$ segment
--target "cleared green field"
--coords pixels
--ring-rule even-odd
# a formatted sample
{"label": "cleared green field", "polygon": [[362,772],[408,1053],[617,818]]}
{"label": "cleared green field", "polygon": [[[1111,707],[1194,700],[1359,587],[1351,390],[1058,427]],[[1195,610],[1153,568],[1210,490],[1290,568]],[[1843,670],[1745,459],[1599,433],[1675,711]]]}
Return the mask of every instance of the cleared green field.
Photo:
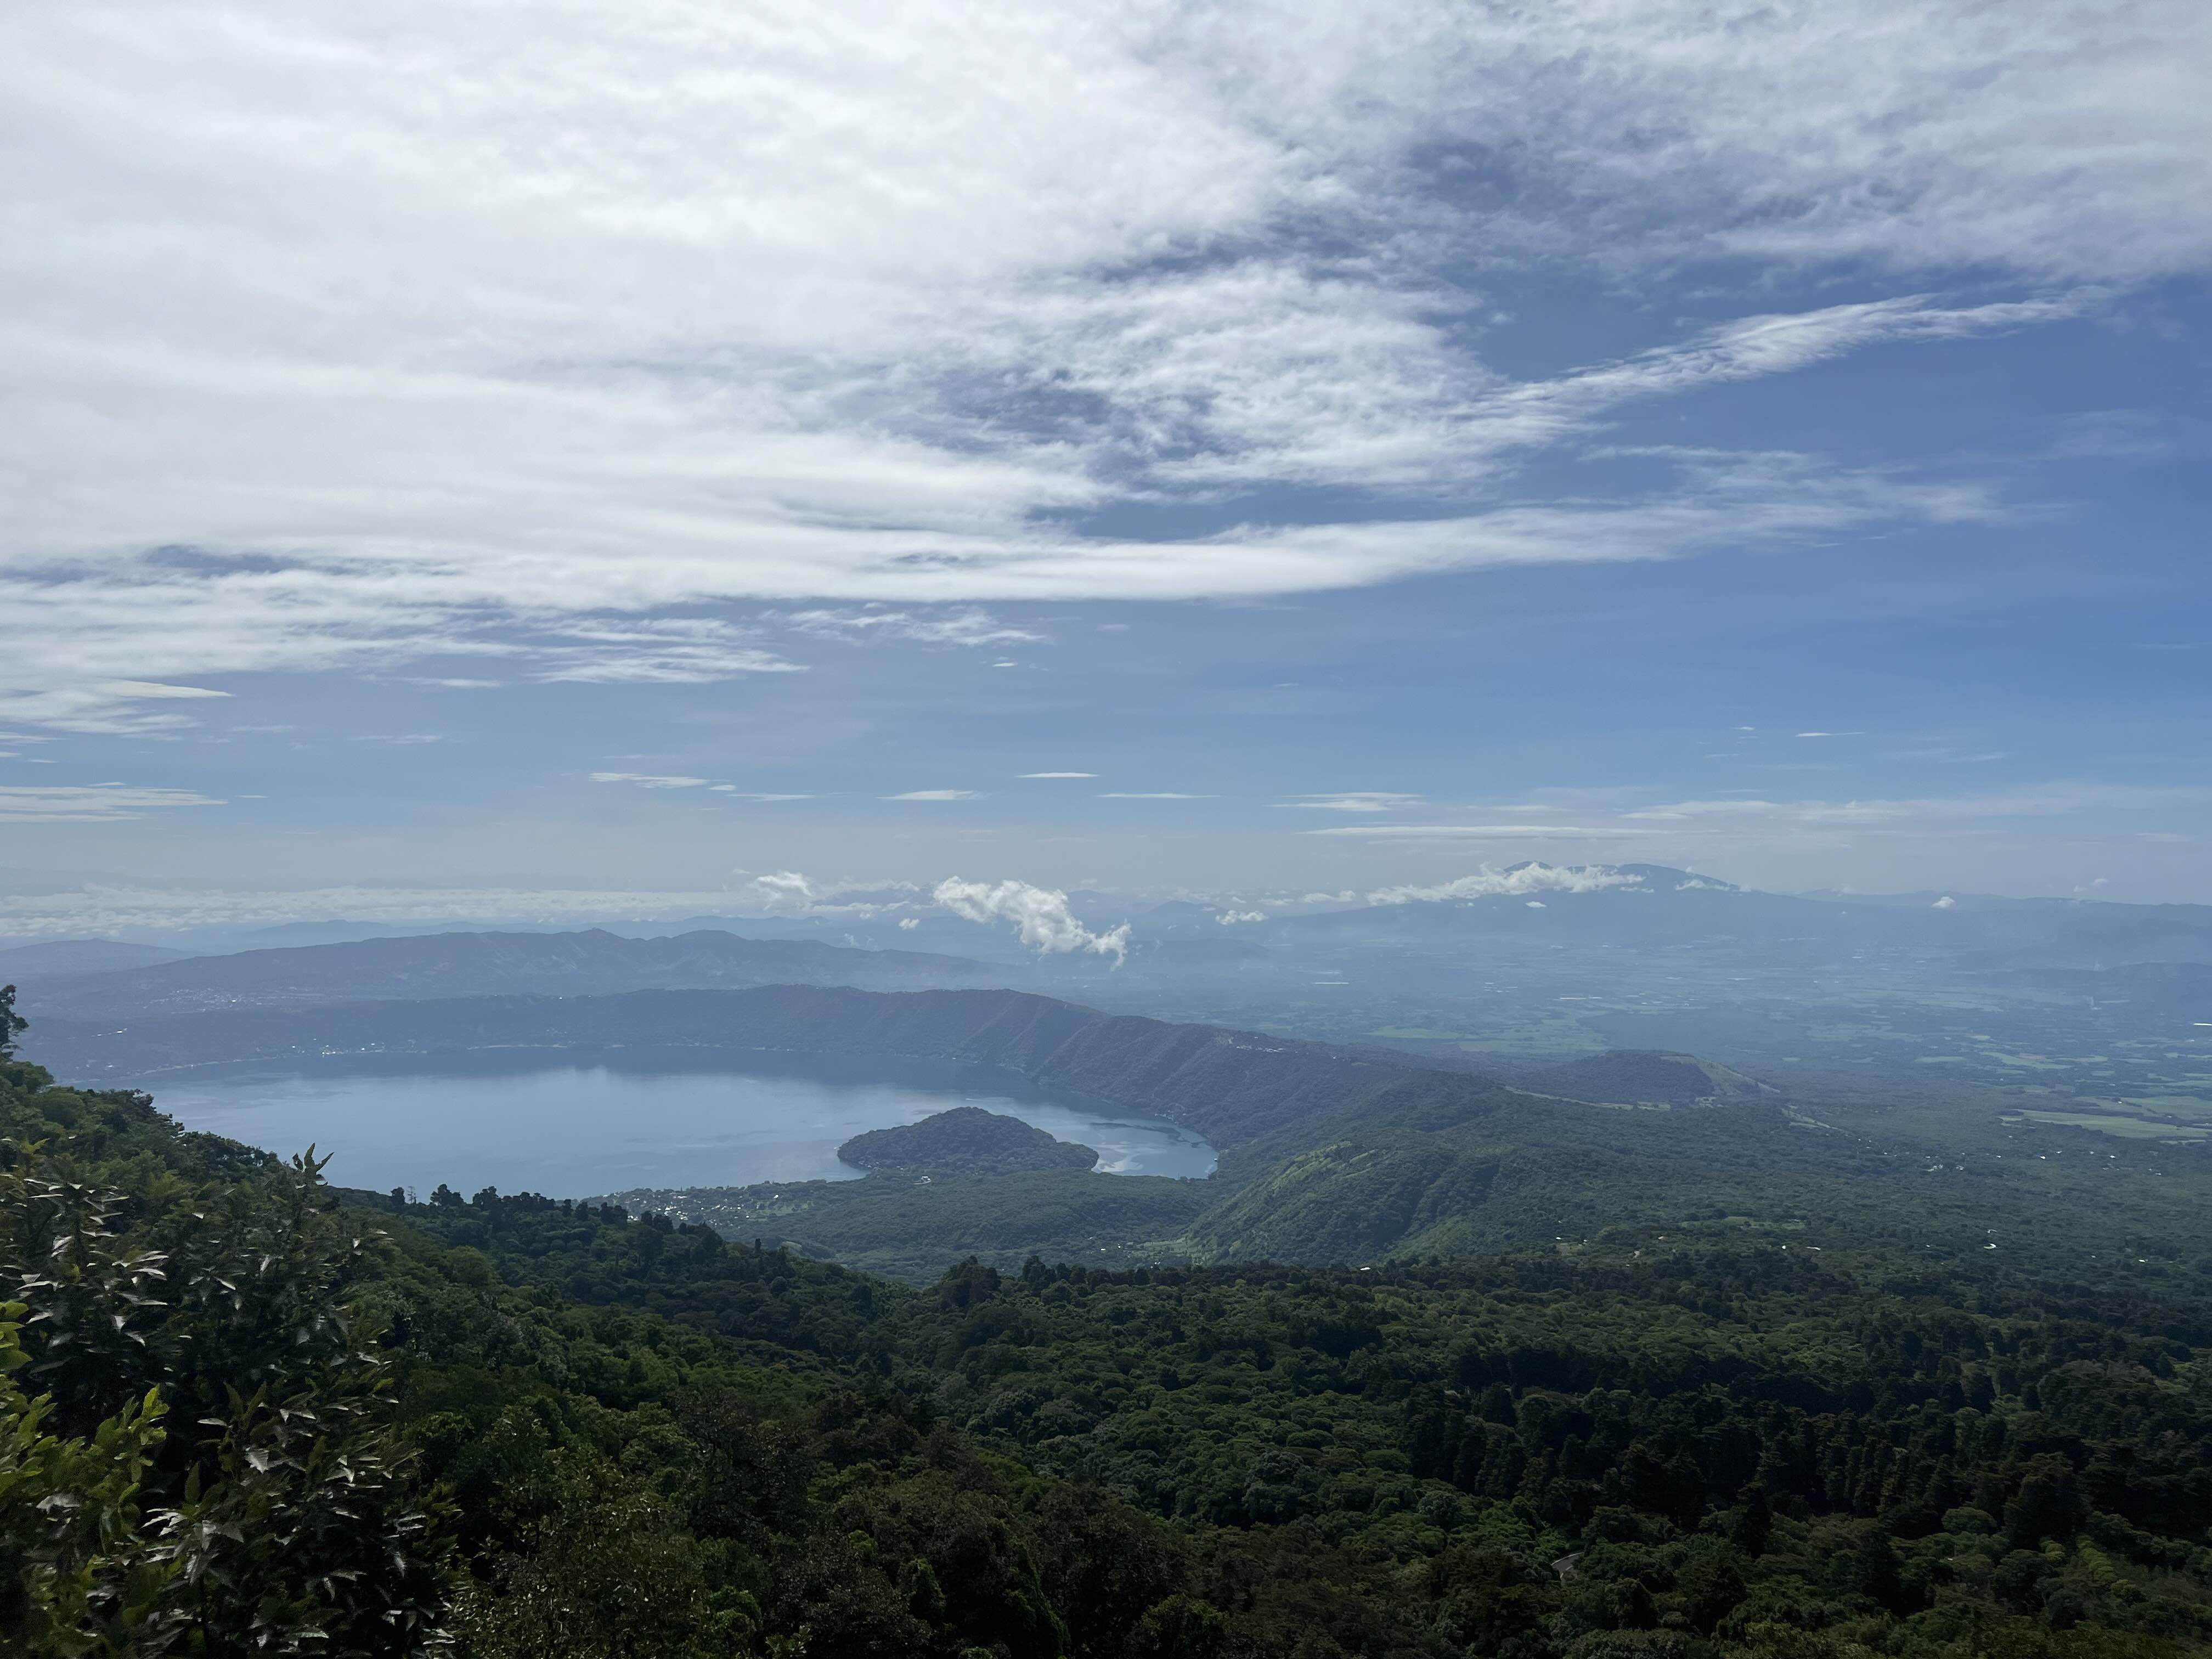
{"label": "cleared green field", "polygon": [[2123,1104],[2190,1120],[2212,1120],[2212,1100],[2196,1095],[2168,1094],[2147,1094],[2123,1097]]}
{"label": "cleared green field", "polygon": [[2030,1121],[2051,1125],[2084,1128],[2124,1139],[2140,1139],[2179,1140],[2203,1139],[2210,1133],[2204,1129],[2130,1117],[2077,1113],[2074,1114],[2029,1110],[2021,1114]]}

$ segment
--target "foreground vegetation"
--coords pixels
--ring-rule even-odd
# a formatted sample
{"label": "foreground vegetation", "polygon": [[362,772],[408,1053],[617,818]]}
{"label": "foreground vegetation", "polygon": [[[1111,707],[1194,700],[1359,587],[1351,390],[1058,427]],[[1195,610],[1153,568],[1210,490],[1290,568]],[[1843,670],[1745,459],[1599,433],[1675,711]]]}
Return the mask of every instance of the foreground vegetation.
{"label": "foreground vegetation", "polygon": [[2037,1251],[1931,1258],[1903,1220],[1852,1251],[1724,1222],[1509,1257],[1327,1268],[960,1267],[918,1289],[622,1210],[485,1193],[416,1205],[329,1191],[314,1168],[175,1128],[143,1096],[58,1090],[38,1068],[0,1060],[0,1632],[28,1653],[905,1656],[1461,1656],[1495,1659],[2180,1659],[2212,1639],[2212,1275],[2181,1241],[2119,1273],[2069,1267],[2060,1224]]}

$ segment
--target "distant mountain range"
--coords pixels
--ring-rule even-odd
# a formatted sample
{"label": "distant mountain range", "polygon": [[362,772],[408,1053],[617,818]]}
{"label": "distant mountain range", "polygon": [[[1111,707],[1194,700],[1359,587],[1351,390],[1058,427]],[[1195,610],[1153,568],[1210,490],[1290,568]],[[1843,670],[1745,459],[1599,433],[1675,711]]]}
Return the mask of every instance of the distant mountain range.
{"label": "distant mountain range", "polygon": [[[1504,890],[1366,904],[1238,925],[1232,936],[1260,945],[1426,948],[1454,939],[1637,949],[1734,948],[1803,964],[1855,957],[1867,951],[1980,969],[2091,968],[2146,962],[2212,962],[2212,906],[2125,904],[2070,899],[2016,899],[1966,894],[1872,896],[1769,894],[1668,866],[1632,864],[1551,872],[1525,864],[1499,873]],[[1167,935],[1228,932],[1217,921],[1200,925],[1179,910]]]}
{"label": "distant mountain range", "polygon": [[[1990,1011],[1972,1029],[2039,1053],[2051,1042],[2084,1056],[2123,1036],[2173,1044],[2212,1016],[2212,907],[1947,896],[1771,895],[1668,866],[1629,864],[1561,870],[1532,864],[1334,908],[1290,908],[1277,915],[1179,901],[1129,910],[1133,939],[1126,961],[1087,953],[1039,955],[1002,930],[925,913],[913,929],[854,930],[840,943],[793,934],[844,927],[826,918],[761,923],[768,939],[709,927],[645,939],[611,932],[444,932],[185,957],[154,946],[70,940],[0,952],[0,982],[16,981],[32,1019],[119,1022],[203,1011],[528,994],[596,996],[638,990],[813,984],[884,989],[995,986],[1051,993],[1119,1010],[1177,1014],[1197,1008],[1321,1035],[1413,1044],[1448,1065],[1463,1040],[1531,1055],[1601,1048],[1690,1048],[1735,1056],[1858,1041],[1849,1034],[1908,1023],[1920,1042],[1960,996]],[[899,947],[941,942],[973,945],[975,956]],[[1100,895],[1080,895],[1101,926]]]}
{"label": "distant mountain range", "polygon": [[136,969],[186,958],[191,952],[157,946],[96,939],[55,940],[0,950],[0,982],[40,982]]}
{"label": "distant mountain range", "polygon": [[33,956],[33,963],[19,969],[24,1011],[36,1019],[136,1019],[240,1007],[284,1009],[368,1000],[422,1000],[534,994],[572,996],[664,988],[715,988],[777,984],[845,984],[892,988],[977,983],[992,976],[983,964],[958,957],[911,951],[857,950],[806,940],[755,940],[714,931],[640,940],[596,929],[568,933],[445,933],[248,951],[86,972],[85,963],[146,948],[97,942],[33,947],[0,957]]}

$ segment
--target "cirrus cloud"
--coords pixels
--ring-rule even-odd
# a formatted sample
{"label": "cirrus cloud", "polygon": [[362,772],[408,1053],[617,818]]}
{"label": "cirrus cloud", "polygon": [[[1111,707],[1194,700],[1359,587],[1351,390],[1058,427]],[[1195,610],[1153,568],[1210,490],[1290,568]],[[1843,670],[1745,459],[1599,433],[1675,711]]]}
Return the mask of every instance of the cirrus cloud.
{"label": "cirrus cloud", "polygon": [[118,782],[83,786],[0,786],[0,821],[32,822],[106,822],[144,817],[149,811],[172,808],[224,805],[223,800],[191,790],[166,787],[134,787]]}
{"label": "cirrus cloud", "polygon": [[601,783],[625,783],[654,790],[688,789],[709,786],[709,781],[703,778],[678,775],[647,775],[614,771],[596,771],[588,775],[591,781]]}
{"label": "cirrus cloud", "polygon": [[1528,823],[1510,824],[1383,824],[1333,827],[1297,832],[1304,836],[1388,841],[1449,841],[1464,839],[1538,840],[1542,839],[1596,840],[1632,838],[1662,833],[1646,829],[1620,826],[1584,826]]}
{"label": "cirrus cloud", "polygon": [[1297,796],[1277,805],[1296,809],[1321,810],[1364,814],[1399,811],[1421,804],[1423,798],[1418,795],[1389,792],[1363,791]]}
{"label": "cirrus cloud", "polygon": [[[1641,459],[1607,489],[1546,500],[1516,485],[1528,452],[1583,441],[1632,404],[1801,370],[1847,352],[2043,327],[2107,304],[2096,289],[2206,269],[2212,236],[2203,214],[2212,132],[2194,76],[2207,14],[2175,0],[1981,8],[1577,0],[1538,9],[1040,6],[1022,11],[645,0],[623,9],[441,10],[378,0],[344,9],[87,1],[34,10],[0,70],[22,146],[41,161],[11,201],[2,402],[21,475],[0,595],[23,641],[1,671],[0,710],[68,730],[161,730],[189,717],[119,681],[369,668],[460,652],[508,658],[528,679],[685,685],[803,669],[716,606],[767,604],[787,634],[975,646],[1042,639],[979,605],[1302,593],[1502,564],[1656,558],[2001,510],[1987,488],[1764,457]],[[1474,270],[1655,272],[1718,256],[1752,262],[1759,278],[1851,261],[1905,291],[1784,316],[1757,310],[1607,361],[1516,376],[1485,349]],[[1337,491],[1338,522],[1249,521],[1159,540],[1083,531],[1103,509],[1279,499],[1285,486]],[[1966,303],[1942,290],[1995,271],[2013,292]]]}

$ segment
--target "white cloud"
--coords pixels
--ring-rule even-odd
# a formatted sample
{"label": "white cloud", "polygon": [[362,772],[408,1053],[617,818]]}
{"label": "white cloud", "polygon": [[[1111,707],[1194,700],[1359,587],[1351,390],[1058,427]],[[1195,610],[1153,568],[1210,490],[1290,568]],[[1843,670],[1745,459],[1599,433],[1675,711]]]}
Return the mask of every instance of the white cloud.
{"label": "white cloud", "polygon": [[[33,674],[15,686],[0,678],[0,714],[60,730],[89,733],[150,733],[193,725],[191,716],[142,709],[138,705],[227,697],[232,694],[218,690],[121,678],[88,681],[75,674],[55,674],[45,684]],[[24,658],[35,654],[31,639],[23,635],[16,641]]]}
{"label": "white cloud", "polygon": [[980,799],[981,792],[959,789],[943,788],[916,790],[881,797],[884,800],[915,802],[947,802]]}
{"label": "white cloud", "polygon": [[588,775],[592,781],[601,783],[625,783],[654,790],[687,789],[708,786],[709,780],[702,778],[678,775],[649,775],[611,771],[596,771]]}
{"label": "white cloud", "polygon": [[101,822],[139,817],[154,810],[225,804],[221,800],[191,790],[106,783],[89,786],[0,786],[0,821],[70,821]]}
{"label": "white cloud", "polygon": [[1956,908],[1956,900],[1947,894],[1935,901],[1931,908],[1942,910],[1948,910]]}
{"label": "white cloud", "polygon": [[920,890],[908,882],[823,882],[798,872],[784,871],[752,877],[737,890],[739,908],[774,915],[830,917],[862,921],[911,907]]}
{"label": "white cloud", "polygon": [[580,643],[541,645],[526,652],[544,662],[536,678],[547,682],[623,683],[695,684],[710,683],[748,674],[805,672],[805,667],[750,643],[753,632],[716,619],[682,617],[564,623],[549,630],[556,639]]}
{"label": "white cloud", "polygon": [[762,908],[772,914],[806,914],[821,903],[823,897],[810,879],[802,873],[786,871],[754,877],[748,885],[747,896]]}
{"label": "white cloud", "polygon": [[1659,833],[1639,828],[1522,823],[1515,824],[1382,824],[1334,827],[1300,831],[1301,835],[1328,837],[1406,841],[1473,839],[1613,839],[1631,838]]}
{"label": "white cloud", "polygon": [[1015,922],[1022,942],[1047,955],[1087,951],[1125,959],[1130,931],[1127,922],[1100,933],[1089,930],[1073,915],[1065,891],[1046,889],[1011,878],[992,884],[950,878],[939,883],[931,894],[935,904],[968,921],[983,925],[995,920]]}
{"label": "white cloud", "polygon": [[[0,596],[24,643],[0,674],[7,717],[85,731],[159,730],[190,717],[97,685],[131,678],[373,668],[463,649],[513,656],[524,676],[586,683],[697,683],[802,668],[701,607],[764,600],[787,631],[976,645],[1035,637],[973,609],[986,601],[1262,596],[1532,561],[1668,557],[1886,522],[1988,515],[1976,489],[1749,460],[1693,467],[1680,484],[1547,504],[1502,487],[1518,453],[1591,431],[1626,403],[1794,371],[1844,351],[2046,324],[2096,302],[2071,286],[2204,270],[2212,222],[2187,211],[2212,171],[2212,118],[2197,82],[2207,13],[2183,0],[2028,0],[2011,8],[1593,0],[1515,9],[1035,6],[1011,17],[943,3],[850,9],[646,0],[622,9],[436,10],[380,0],[336,9],[280,0],[242,13],[83,0],[35,10],[0,70],[22,149],[35,154],[0,261],[11,463],[41,485],[15,504]],[[1520,384],[1479,358],[1468,270],[1658,270],[1721,254],[1767,272],[1840,258],[1911,274],[1912,293],[1725,324],[1620,360]],[[1373,518],[1306,528],[1257,523],[1176,543],[1080,536],[1070,514],[1284,483],[1391,497]],[[1917,291],[2010,271],[2014,297],[1967,306]],[[1496,189],[1473,192],[1443,172],[1477,155]]]}
{"label": "white cloud", "polygon": [[929,612],[914,612],[871,607],[857,611],[821,609],[768,613],[770,618],[797,632],[854,641],[870,639],[902,639],[929,643],[975,647],[994,644],[1042,642],[1048,637],[1037,632],[1000,623],[987,612],[975,609]]}
{"label": "white cloud", "polygon": [[1388,792],[1345,792],[1337,793],[1301,795],[1277,805],[1297,809],[1370,813],[1400,811],[1421,803],[1422,796]]}
{"label": "white cloud", "polygon": [[1640,887],[1644,884],[1642,875],[1605,866],[1561,867],[1531,862],[1502,869],[1486,865],[1474,873],[1438,884],[1390,886],[1366,894],[1367,902],[1376,905],[1473,900],[1497,896],[1522,896],[1538,892],[1588,893],[1612,889]]}
{"label": "white cloud", "polygon": [[1991,260],[2014,268],[2129,276],[2203,266],[2212,228],[2161,209],[2201,194],[2212,131],[2195,78],[2212,26],[2189,0],[2123,0],[2106,7],[2034,0],[2001,9],[1871,0],[1841,12],[1802,0],[1568,0],[1540,8],[1444,9],[1405,2],[1337,13],[1291,7],[1206,10],[1177,19],[1193,47],[1236,68],[1246,106],[1281,111],[1274,124],[1315,144],[1387,154],[1412,131],[1449,139],[1441,164],[1471,157],[1507,174],[1507,208],[1467,228],[1468,240],[1522,234],[1572,245],[1609,234],[1621,264],[1720,250],[1784,260],[1862,257],[1905,268]]}
{"label": "white cloud", "polygon": [[1258,910],[1237,911],[1232,909],[1223,911],[1214,918],[1219,925],[1227,926],[1261,922],[1269,919],[1266,912]]}
{"label": "white cloud", "polygon": [[2203,805],[2212,799],[2212,791],[2193,787],[2145,787],[2060,782],[1984,795],[1925,798],[1778,801],[1755,798],[1686,800],[1637,809],[1624,815],[1632,820],[1720,823],[1770,821],[1825,826],[1881,826],[1919,822],[2045,817],[2095,811],[2131,811]]}

